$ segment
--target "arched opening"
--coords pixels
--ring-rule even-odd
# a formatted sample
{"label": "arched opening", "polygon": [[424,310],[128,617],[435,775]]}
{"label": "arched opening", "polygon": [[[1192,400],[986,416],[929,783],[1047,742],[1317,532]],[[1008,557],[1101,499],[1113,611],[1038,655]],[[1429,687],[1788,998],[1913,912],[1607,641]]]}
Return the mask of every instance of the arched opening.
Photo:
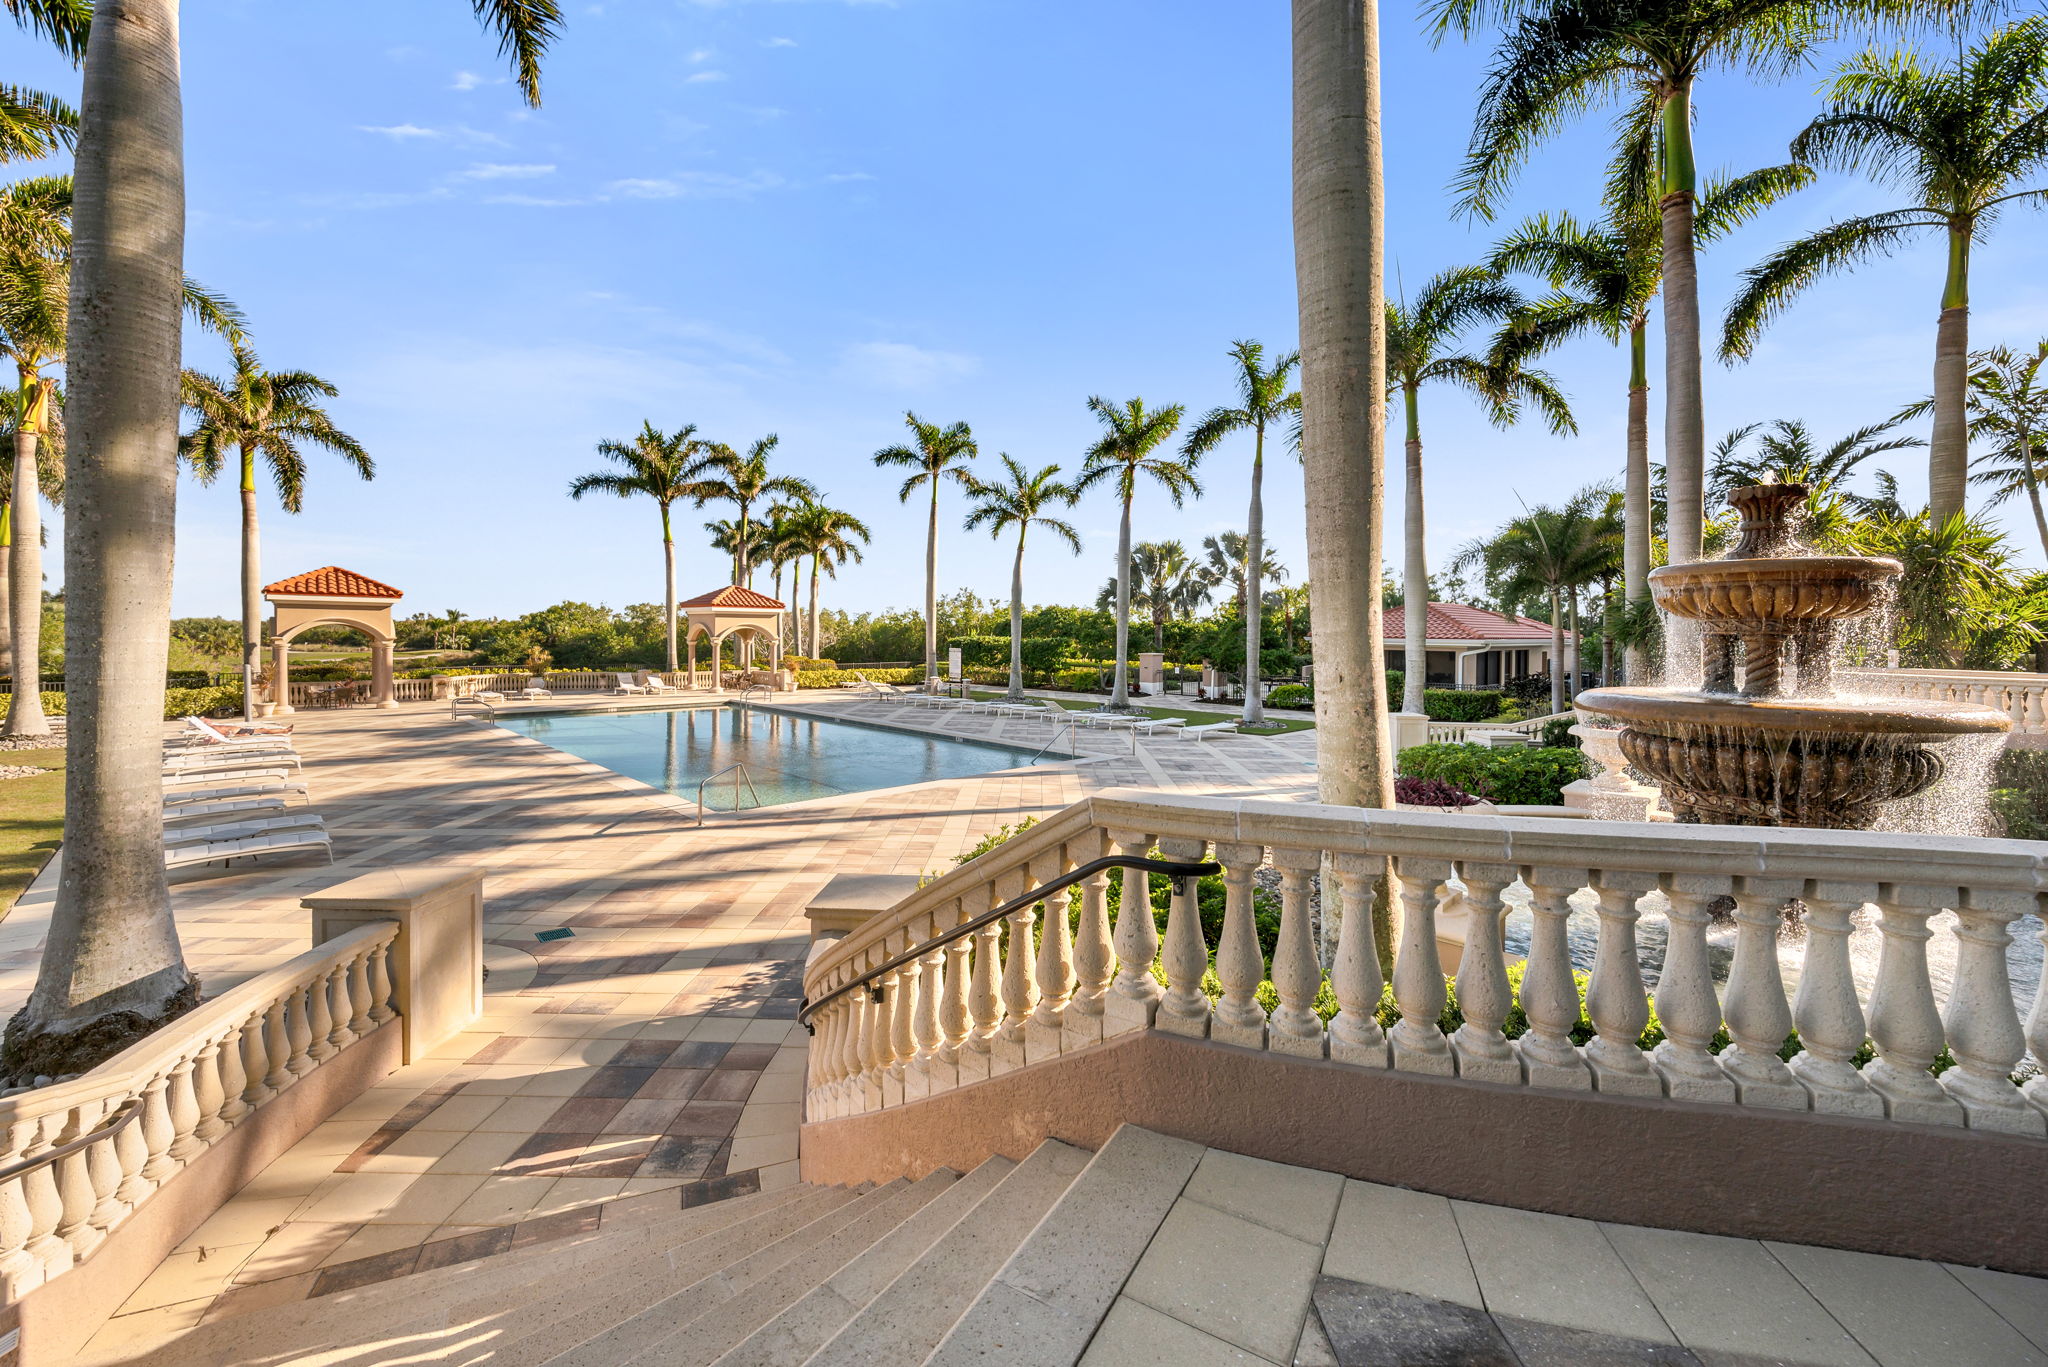
{"label": "arched opening", "polygon": [[289,648],[293,641],[314,629],[339,627],[356,633],[370,642],[371,674],[366,691],[349,683],[318,696],[318,706],[343,706],[365,701],[378,708],[394,708],[393,653],[396,642],[391,607],[402,595],[402,591],[351,571],[329,566],[265,586],[264,597],[273,607],[272,657],[270,691],[272,715],[295,712],[291,694]]}

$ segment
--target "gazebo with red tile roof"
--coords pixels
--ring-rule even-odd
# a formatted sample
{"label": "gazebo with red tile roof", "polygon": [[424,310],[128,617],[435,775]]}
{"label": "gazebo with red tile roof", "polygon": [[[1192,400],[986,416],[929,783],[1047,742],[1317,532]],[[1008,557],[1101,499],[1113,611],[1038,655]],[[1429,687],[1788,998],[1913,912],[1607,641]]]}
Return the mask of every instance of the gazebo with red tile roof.
{"label": "gazebo with red tile roof", "polygon": [[380,708],[396,707],[392,678],[395,635],[391,609],[404,593],[388,584],[339,566],[326,566],[270,583],[262,593],[273,609],[272,715],[291,713],[288,667],[289,643],[302,632],[317,626],[340,626],[363,632],[371,641],[373,673],[370,702]]}
{"label": "gazebo with red tile roof", "polygon": [[[1522,675],[1548,672],[1552,636],[1550,625],[1527,617],[1509,616],[1467,604],[1429,602],[1426,617],[1427,685],[1431,687],[1497,687]],[[1390,607],[1384,612],[1383,637],[1388,644],[1385,656],[1386,669],[1397,670],[1404,668],[1404,653],[1399,644],[1405,637],[1405,613],[1402,607]]]}
{"label": "gazebo with red tile roof", "polygon": [[770,671],[779,671],[783,614],[788,610],[781,601],[743,586],[729,585],[678,604],[686,619],[685,635],[690,687],[697,688],[696,643],[701,637],[710,641],[714,680],[718,670],[721,652],[726,639],[738,639],[742,670],[750,669],[753,644],[758,640],[767,640]]}

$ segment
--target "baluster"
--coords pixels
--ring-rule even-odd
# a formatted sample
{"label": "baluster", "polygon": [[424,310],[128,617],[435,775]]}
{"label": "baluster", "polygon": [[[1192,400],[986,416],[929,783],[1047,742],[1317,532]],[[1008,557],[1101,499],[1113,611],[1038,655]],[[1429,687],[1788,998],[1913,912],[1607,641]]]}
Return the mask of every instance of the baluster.
{"label": "baluster", "polygon": [[941,995],[944,959],[944,948],[934,948],[919,958],[916,1005],[913,1026],[916,1055],[908,1075],[907,1093],[917,1096],[928,1095],[937,1083],[935,1075],[942,1066],[938,1051],[942,1038],[938,1020]]}
{"label": "baluster", "polygon": [[1464,1022],[1450,1039],[1459,1077],[1493,1083],[1521,1083],[1521,1065],[1501,1030],[1511,1004],[1503,938],[1506,909],[1500,894],[1516,878],[1514,865],[1459,861],[1459,876],[1467,889],[1466,936],[1456,980],[1457,996]]}
{"label": "baluster", "polygon": [[145,1133],[147,1091],[136,1115],[115,1136],[113,1146],[120,1177],[114,1196],[125,1208],[134,1209],[153,1189],[153,1183],[143,1174],[151,1155]]}
{"label": "baluster", "polygon": [[348,993],[348,964],[336,964],[326,979],[326,996],[331,1023],[328,1040],[334,1051],[338,1052],[357,1038],[348,1024],[355,1010]]}
{"label": "baluster", "polygon": [[227,1098],[219,1071],[217,1042],[207,1042],[197,1047],[192,1060],[192,1073],[195,1119],[192,1129],[196,1138],[204,1144],[210,1144],[226,1131],[227,1125],[220,1114]]}
{"label": "baluster", "polygon": [[[33,1225],[21,1177],[0,1181],[0,1294],[10,1301],[16,1300],[27,1287],[24,1283],[33,1281],[40,1264],[26,1249]],[[17,1151],[12,1139],[26,1131],[32,1133],[35,1126],[31,1123],[10,1126],[9,1155]]]}
{"label": "baluster", "polygon": [[[1164,990],[1151,973],[1159,942],[1150,899],[1149,876],[1144,871],[1127,868],[1121,871],[1121,892],[1112,941],[1118,963],[1116,977],[1105,999],[1104,1036],[1150,1027]],[[1148,834],[1127,830],[1113,830],[1108,833],[1122,855],[1143,859],[1152,844]]]}
{"label": "baluster", "polygon": [[1963,1108],[1940,1086],[1929,1070],[1946,1042],[1928,974],[1926,945],[1932,934],[1927,924],[1930,917],[1958,899],[1956,888],[1899,885],[1880,888],[1882,946],[1877,977],[1869,1002],[1869,1029],[1878,1057],[1863,1069],[1864,1080],[1883,1098],[1889,1118],[1913,1123],[1964,1125]]}
{"label": "baluster", "polygon": [[[890,1055],[889,1039],[892,1017],[887,996],[887,978],[874,979],[860,991],[866,996],[863,1005],[863,1087],[864,1109],[874,1110],[884,1104],[886,1095],[883,1084]],[[886,944],[867,955],[870,962],[886,956]]]}
{"label": "baluster", "polygon": [[[1157,1006],[1155,1028],[1200,1039],[1208,1034],[1210,1004],[1201,984],[1208,967],[1208,951],[1200,920],[1195,878],[1174,878],[1161,957],[1167,978],[1167,987]],[[1161,853],[1174,862],[1198,862],[1205,851],[1204,841],[1175,837],[1158,841]]]}
{"label": "baluster", "polygon": [[260,1105],[274,1094],[266,1081],[271,1065],[266,1042],[267,1010],[250,1018],[245,1024],[241,1036],[242,1066],[245,1082],[243,1097],[245,1112]]}
{"label": "baluster", "polygon": [[1520,877],[1531,889],[1532,924],[1529,951],[1521,987],[1521,1003],[1529,1024],[1527,1032],[1513,1043],[1528,1085],[1557,1089],[1591,1090],[1592,1074],[1572,1035],[1580,1020],[1580,998],[1569,955],[1568,918],[1572,910],[1569,898],[1592,881],[1591,869],[1524,866]]}
{"label": "baluster", "polygon": [[1216,954],[1216,972],[1223,989],[1210,1024],[1210,1036],[1219,1042],[1255,1049],[1266,1047],[1266,1013],[1255,994],[1264,975],[1264,959],[1258,939],[1253,901],[1256,871],[1264,861],[1265,851],[1261,844],[1218,844],[1215,855],[1225,866],[1225,916]]}
{"label": "baluster", "polygon": [[248,1082],[244,1061],[244,1043],[251,1022],[245,1022],[223,1036],[216,1046],[217,1067],[223,1098],[218,1114],[223,1124],[231,1126],[239,1122],[251,1109],[245,1098]]}
{"label": "baluster", "polygon": [[311,1053],[311,1047],[314,1039],[307,990],[303,984],[290,990],[286,995],[286,1022],[290,1045],[287,1069],[294,1079],[302,1077],[315,1066],[315,1060]]}
{"label": "baluster", "polygon": [[1882,1100],[1870,1087],[1851,1061],[1866,1039],[1866,1025],[1855,985],[1849,947],[1854,913],[1879,895],[1877,884],[1814,880],[1805,886],[1807,943],[1794,1005],[1794,1019],[1803,1047],[1788,1066],[1809,1093],[1814,1111],[1877,1118],[1885,1114]]}
{"label": "baluster", "polygon": [[170,1152],[178,1134],[171,1107],[171,1078],[168,1073],[151,1081],[144,1090],[144,1106],[141,1121],[148,1156],[139,1171],[152,1188],[159,1185],[178,1170],[179,1164]]}
{"label": "baluster", "polygon": [[309,1035],[308,1054],[315,1063],[323,1062],[337,1051],[331,1040],[332,1021],[327,988],[327,975],[323,972],[309,981],[304,987]]}
{"label": "baluster", "polygon": [[1389,1033],[1392,1062],[1397,1069],[1449,1076],[1455,1074],[1455,1063],[1439,1022],[1447,997],[1436,935],[1436,887],[1452,872],[1447,861],[1402,856],[1395,860],[1395,880],[1402,907],[1399,945],[1394,966],[1393,986],[1400,1017]]}
{"label": "baluster", "polygon": [[[38,1262],[42,1280],[68,1270],[74,1260],[71,1246],[55,1234],[65,1210],[54,1165],[47,1163],[28,1172],[24,1178],[24,1196],[30,1212],[31,1227],[25,1250]],[[38,1126],[36,1142],[23,1156],[32,1157],[55,1146],[64,1123],[62,1114],[42,1116]]]}
{"label": "baluster", "polygon": [[[971,971],[969,956],[973,947],[973,936],[961,935],[948,942],[944,950],[946,961],[943,992],[939,1014],[941,1035],[940,1056],[945,1063],[957,1065],[961,1056],[961,1047],[967,1038],[972,1025],[968,1002],[969,983]],[[964,907],[955,902],[950,918],[956,927],[968,919]]]}
{"label": "baluster", "polygon": [[[1001,1004],[997,988],[1000,972],[999,927],[992,923],[974,932],[968,1003],[971,1023],[959,1061],[961,1084],[990,1076],[993,1044],[1001,1019]],[[991,907],[999,904],[992,888],[990,892]]]}
{"label": "baluster", "polygon": [[[919,969],[914,959],[889,975],[886,999],[890,1012],[888,1047],[888,1064],[890,1076],[900,1082],[916,1052],[914,1024]],[[912,933],[905,929],[901,950],[906,951],[913,947]]]}
{"label": "baluster", "polygon": [[170,1146],[169,1155],[182,1167],[206,1147],[196,1130],[201,1117],[195,1091],[194,1077],[195,1060],[186,1057],[170,1071],[167,1092],[170,1119],[175,1136]]}
{"label": "baluster", "polygon": [[[58,1159],[54,1166],[62,1212],[54,1235],[70,1248],[74,1259],[83,1258],[105,1240],[104,1230],[94,1228],[89,1220],[99,1202],[90,1177],[86,1151],[80,1150]],[[86,1103],[72,1110],[73,1123],[61,1137],[60,1142],[70,1142],[91,1130],[102,1107]]]}
{"label": "baluster", "polygon": [[[2035,1059],[2048,1067],[2048,971],[2044,971],[2039,982],[2026,1024],[2026,1039]],[[2025,1084],[2024,1096],[2039,1110],[2048,1115],[2048,1072],[2039,1072]],[[2048,896],[2036,897],[2034,910],[2039,928],[2038,934],[2044,950],[2044,959],[2048,959]]]}
{"label": "baluster", "polygon": [[373,949],[366,949],[351,959],[348,968],[346,999],[349,1005],[348,1027],[353,1037],[360,1038],[372,1028],[370,1013],[371,997],[369,982],[369,960],[377,952]]}
{"label": "baluster", "polygon": [[1274,953],[1272,977],[1279,1001],[1268,1022],[1267,1047],[1271,1051],[1306,1057],[1322,1057],[1325,1052],[1323,1021],[1313,1008],[1322,982],[1321,965],[1316,953],[1308,901],[1309,878],[1321,868],[1320,849],[1274,848],[1273,861],[1281,876],[1282,919]]}
{"label": "baluster", "polygon": [[1803,880],[1747,877],[1738,879],[1735,885],[1737,940],[1722,1010],[1733,1043],[1718,1056],[1718,1063],[1736,1084],[1738,1101],[1745,1105],[1805,1111],[1810,1100],[1779,1055],[1794,1025],[1776,950],[1784,905],[1804,890]]}
{"label": "baluster", "polygon": [[1384,1068],[1388,1063],[1386,1035],[1377,1017],[1385,986],[1373,931],[1372,912],[1377,882],[1386,864],[1382,857],[1344,854],[1333,856],[1333,872],[1341,900],[1338,946],[1331,974],[1333,991],[1341,1009],[1329,1024],[1329,1053],[1333,1061]]}
{"label": "baluster", "polygon": [[296,1078],[289,1066],[294,1050],[288,1019],[288,995],[273,1002],[265,1011],[263,1027],[263,1052],[270,1070],[263,1075],[264,1088],[274,1097]]}
{"label": "baluster", "polygon": [[1969,889],[1956,909],[1958,917],[1956,974],[1943,1017],[1949,1048],[1958,1063],[1937,1081],[1963,1107],[1969,1128],[2041,1137],[2048,1132],[2042,1116],[2028,1105],[2009,1077],[2025,1053],[2025,1039],[2012,998],[2006,954],[2011,938],[2009,924],[2023,914],[2032,898],[2024,894]]}
{"label": "baluster", "polygon": [[390,959],[394,941],[387,941],[371,951],[368,964],[370,1004],[369,1017],[374,1024],[381,1025],[393,1019],[397,1013],[391,1004],[392,990]]}
{"label": "baluster", "polygon": [[[845,1017],[840,1044],[840,1062],[837,1070],[840,1114],[855,1114],[864,1108],[864,1089],[861,1078],[864,1062],[864,1048],[862,1036],[865,989],[857,989],[840,998]],[[850,966],[844,971],[850,976],[856,971]]]}
{"label": "baluster", "polygon": [[[118,1196],[123,1175],[115,1137],[110,1136],[95,1142],[84,1153],[86,1176],[95,1202],[87,1221],[102,1237],[127,1214],[128,1207]],[[115,1097],[105,1104],[99,1123],[105,1123],[114,1117],[124,1099]],[[133,1128],[134,1120],[129,1120],[123,1130]]]}
{"label": "baluster", "polygon": [[1587,994],[1587,1010],[1597,1036],[1583,1050],[1598,1090],[1625,1095],[1661,1096],[1663,1083],[1638,1043],[1648,1021],[1649,1003],[1640,968],[1635,931],[1640,916],[1637,899],[1656,886],[1656,876],[1633,871],[1599,870],[1594,874],[1601,928]]}
{"label": "baluster", "polygon": [[1735,1082],[1722,1069],[1709,1048],[1722,1023],[1722,1010],[1714,986],[1707,939],[1712,899],[1733,894],[1733,878],[1715,875],[1673,874],[1660,879],[1668,901],[1667,945],[1654,1001],[1667,1038],[1657,1045],[1651,1057],[1668,1095],[1677,1100],[1731,1104],[1737,1097]]}
{"label": "baluster", "polygon": [[[1001,974],[1002,1014],[992,1056],[995,1072],[1024,1066],[1026,1022],[1038,999],[1033,979],[1035,904],[1026,904],[1006,917],[1007,947]],[[1027,874],[1020,870],[1014,879],[1006,881],[1006,901],[1024,895]]]}
{"label": "baluster", "polygon": [[[1069,893],[1063,891],[1044,902],[1034,974],[1038,997],[1026,1031],[1026,1059],[1033,1062],[1060,1054],[1067,1010],[1072,1000],[1075,984],[1072,936],[1068,913]],[[1041,885],[1068,872],[1066,851],[1063,847],[1032,863],[1032,879]]]}
{"label": "baluster", "polygon": [[2035,684],[2027,687],[2027,715],[2020,729],[2029,733],[2048,731],[2048,688]]}
{"label": "baluster", "polygon": [[[1098,1041],[1102,1038],[1105,995],[1116,970],[1107,905],[1107,872],[1096,872],[1080,883],[1081,907],[1074,947],[1075,992],[1064,1018],[1065,1029],[1076,1037],[1075,1044]],[[1100,831],[1090,831],[1084,839],[1069,845],[1069,856],[1078,864],[1101,858],[1107,852],[1107,840]]]}

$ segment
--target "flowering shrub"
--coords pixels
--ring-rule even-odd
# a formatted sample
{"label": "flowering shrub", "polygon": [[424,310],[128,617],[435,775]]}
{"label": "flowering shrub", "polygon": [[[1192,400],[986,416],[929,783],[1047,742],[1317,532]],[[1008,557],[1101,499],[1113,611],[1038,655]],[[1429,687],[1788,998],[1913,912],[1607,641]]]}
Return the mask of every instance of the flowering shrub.
{"label": "flowering shrub", "polygon": [[1395,794],[1397,801],[1408,804],[1452,808],[1475,804],[1479,800],[1441,779],[1403,776],[1395,780]]}

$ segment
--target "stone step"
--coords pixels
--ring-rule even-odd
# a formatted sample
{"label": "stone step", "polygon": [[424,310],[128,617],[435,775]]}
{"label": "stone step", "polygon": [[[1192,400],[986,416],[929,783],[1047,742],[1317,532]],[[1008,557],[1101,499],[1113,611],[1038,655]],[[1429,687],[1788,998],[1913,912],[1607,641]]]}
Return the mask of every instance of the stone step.
{"label": "stone step", "polygon": [[[615,1306],[610,1296],[594,1305],[590,1315],[578,1318],[596,1322],[566,1351],[542,1360],[549,1367],[616,1367],[658,1343],[692,1319],[722,1305],[789,1260],[830,1238],[840,1229],[890,1202],[911,1184],[901,1178],[847,1203],[767,1246],[736,1259],[723,1259],[691,1276],[666,1279],[670,1294],[628,1307]],[[506,1364],[524,1364],[524,1354],[508,1359]]]}
{"label": "stone step", "polygon": [[967,1217],[1018,1164],[1001,1156],[990,1158],[860,1255],[849,1262],[716,1360],[714,1367],[785,1367],[801,1362],[834,1335],[902,1273]]}
{"label": "stone step", "polygon": [[[705,1367],[813,1291],[834,1274],[867,1257],[878,1243],[894,1235],[960,1181],[958,1173],[939,1168],[820,1242],[746,1285],[745,1291],[711,1314],[702,1315],[671,1330],[654,1346],[629,1362],[637,1367]],[[646,1317],[658,1319],[663,1312],[656,1306]]]}
{"label": "stone step", "polygon": [[987,1196],[803,1363],[805,1367],[875,1367],[919,1362],[949,1332],[955,1321],[1089,1165],[1088,1151],[1049,1139],[1004,1177]]}
{"label": "stone step", "polygon": [[1203,1146],[1124,1124],[1086,1166],[991,1279],[927,1358],[925,1367],[996,1367],[1070,1367],[1079,1361],[1115,1299],[1197,1167],[1204,1153]]}
{"label": "stone step", "polygon": [[[512,1303],[527,1286],[574,1283],[613,1267],[635,1267],[668,1249],[759,1219],[793,1203],[809,1201],[815,1210],[850,1197],[833,1189],[799,1185],[685,1209],[664,1218],[639,1220],[616,1230],[599,1230],[468,1263],[450,1265],[314,1299],[272,1305],[198,1326],[152,1343],[124,1342],[101,1353],[89,1344],[73,1367],[204,1367],[241,1362],[251,1355],[265,1363],[311,1365],[324,1359],[306,1354],[343,1353],[362,1341],[368,1326],[381,1334],[399,1330],[427,1332],[447,1328],[453,1300]],[[301,1357],[277,1356],[297,1348]]]}

